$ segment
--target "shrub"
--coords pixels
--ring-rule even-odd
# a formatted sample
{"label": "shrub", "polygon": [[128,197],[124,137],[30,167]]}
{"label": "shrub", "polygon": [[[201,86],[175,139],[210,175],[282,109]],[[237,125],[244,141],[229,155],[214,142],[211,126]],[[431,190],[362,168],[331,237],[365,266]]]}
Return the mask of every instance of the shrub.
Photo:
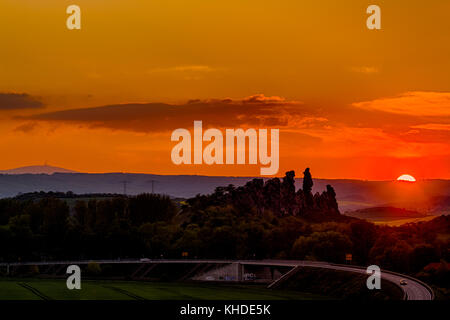
{"label": "shrub", "polygon": [[100,265],[96,262],[89,262],[87,266],[87,270],[86,270],[89,275],[94,275],[92,276],[100,275],[102,271]]}

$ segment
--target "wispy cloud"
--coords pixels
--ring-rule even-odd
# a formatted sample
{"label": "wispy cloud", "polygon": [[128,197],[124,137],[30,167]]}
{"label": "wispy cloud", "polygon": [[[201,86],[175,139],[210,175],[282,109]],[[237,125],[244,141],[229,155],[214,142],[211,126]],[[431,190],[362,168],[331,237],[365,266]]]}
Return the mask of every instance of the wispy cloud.
{"label": "wispy cloud", "polygon": [[218,70],[216,69],[206,65],[182,65],[180,66],[176,66],[164,68],[156,68],[149,70],[149,73],[183,73],[190,72],[207,73],[212,72]]}
{"label": "wispy cloud", "polygon": [[408,92],[395,97],[377,99],[369,101],[360,102],[351,104],[355,107],[367,110],[379,111],[398,114],[417,116],[425,116],[446,117],[450,116],[450,92],[429,92],[417,91],[415,92]]}
{"label": "wispy cloud", "polygon": [[190,81],[190,80],[195,81],[205,79],[206,75],[214,73],[219,71],[223,69],[220,69],[205,65],[182,65],[178,66],[169,67],[161,68],[156,68],[148,70],[148,74],[154,75],[169,76],[180,78]]}
{"label": "wispy cloud", "polygon": [[428,123],[426,124],[416,125],[411,127],[411,128],[418,129],[434,130],[439,131],[450,131],[450,124],[429,123]]}
{"label": "wispy cloud", "polygon": [[38,124],[35,122],[27,122],[25,123],[20,125],[15,128],[14,131],[26,133],[30,133],[31,132],[38,127]]}
{"label": "wispy cloud", "polygon": [[379,73],[379,68],[372,66],[360,66],[358,67],[352,67],[351,70],[352,72],[366,74],[374,74]]}

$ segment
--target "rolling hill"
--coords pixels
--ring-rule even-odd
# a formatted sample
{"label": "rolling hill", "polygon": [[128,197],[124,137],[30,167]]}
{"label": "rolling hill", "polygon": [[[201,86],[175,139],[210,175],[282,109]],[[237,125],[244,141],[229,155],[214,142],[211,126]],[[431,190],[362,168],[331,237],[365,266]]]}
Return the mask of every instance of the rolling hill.
{"label": "rolling hill", "polygon": [[47,165],[42,165],[44,166],[28,166],[20,167],[12,169],[4,170],[0,170],[0,174],[13,174],[15,175],[20,174],[43,174],[64,173],[75,173],[76,171],[66,169]]}
{"label": "rolling hill", "polygon": [[367,208],[355,210],[356,211],[345,212],[345,215],[365,219],[374,222],[391,221],[407,219],[413,219],[424,218],[428,215],[413,210],[409,210],[401,208],[389,207],[373,207],[371,208]]}

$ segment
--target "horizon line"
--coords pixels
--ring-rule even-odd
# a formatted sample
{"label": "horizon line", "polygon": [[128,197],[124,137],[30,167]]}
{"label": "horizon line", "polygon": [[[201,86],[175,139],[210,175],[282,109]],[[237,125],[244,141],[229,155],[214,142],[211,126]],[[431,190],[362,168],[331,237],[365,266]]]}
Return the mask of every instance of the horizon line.
{"label": "horizon line", "polygon": [[[236,176],[230,175],[219,175],[197,174],[163,174],[159,173],[137,172],[112,171],[108,172],[83,172],[45,164],[46,165],[31,165],[13,168],[11,169],[0,169],[0,175],[8,175],[12,176],[19,175],[39,175],[43,174],[47,175],[60,174],[99,174],[119,174],[142,175],[165,176],[184,176],[218,178],[244,178],[253,179],[258,178],[266,180],[277,178],[282,179],[285,175],[263,176],[237,175]],[[8,173],[7,171],[15,170],[29,167],[51,167],[66,170],[72,172],[64,172],[42,173]],[[357,181],[378,182],[398,182],[397,178],[380,180],[376,180],[357,178],[333,178],[313,177],[313,180],[353,180]],[[450,180],[450,178],[416,178],[416,182],[434,180],[442,180],[446,181]],[[304,179],[300,176],[294,177],[298,179]]]}

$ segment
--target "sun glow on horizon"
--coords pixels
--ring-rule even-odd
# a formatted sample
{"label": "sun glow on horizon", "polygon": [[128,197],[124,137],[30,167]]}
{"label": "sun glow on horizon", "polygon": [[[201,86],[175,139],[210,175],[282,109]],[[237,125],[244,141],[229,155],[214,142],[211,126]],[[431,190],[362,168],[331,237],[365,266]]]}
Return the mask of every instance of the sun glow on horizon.
{"label": "sun glow on horizon", "polygon": [[397,181],[416,182],[416,180],[413,176],[406,174],[404,174],[400,176],[397,179]]}

